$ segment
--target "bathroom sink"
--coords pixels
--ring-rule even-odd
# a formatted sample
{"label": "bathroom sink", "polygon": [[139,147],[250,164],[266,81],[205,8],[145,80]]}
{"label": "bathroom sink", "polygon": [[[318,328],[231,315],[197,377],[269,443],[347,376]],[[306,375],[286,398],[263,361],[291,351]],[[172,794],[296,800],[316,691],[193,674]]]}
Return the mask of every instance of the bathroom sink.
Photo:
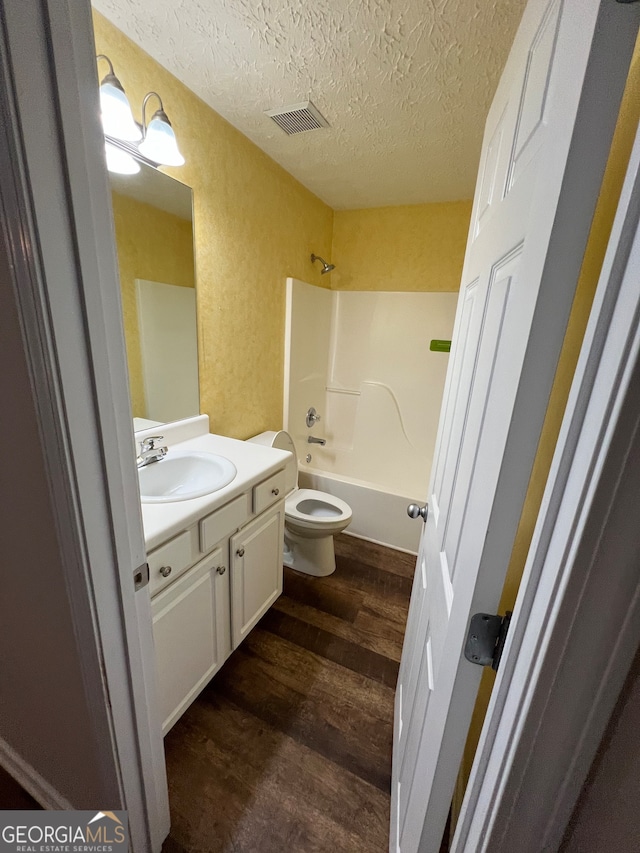
{"label": "bathroom sink", "polygon": [[142,503],[160,503],[180,501],[201,497],[214,492],[229,484],[235,477],[237,473],[235,465],[224,457],[211,453],[199,451],[181,453],[169,451],[169,455],[163,459],[149,464],[138,469],[138,474]]}

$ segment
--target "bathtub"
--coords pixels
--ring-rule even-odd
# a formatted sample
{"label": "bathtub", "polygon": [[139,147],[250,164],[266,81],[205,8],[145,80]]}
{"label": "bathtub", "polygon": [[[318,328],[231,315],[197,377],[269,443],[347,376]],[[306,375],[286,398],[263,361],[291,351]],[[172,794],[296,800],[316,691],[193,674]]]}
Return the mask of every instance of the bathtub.
{"label": "bathtub", "polygon": [[407,514],[408,503],[424,502],[414,498],[392,493],[374,484],[348,478],[301,464],[299,468],[299,487],[304,488],[311,488],[326,492],[347,502],[353,511],[353,520],[345,533],[413,554],[417,553],[422,525],[418,520],[410,519]]}

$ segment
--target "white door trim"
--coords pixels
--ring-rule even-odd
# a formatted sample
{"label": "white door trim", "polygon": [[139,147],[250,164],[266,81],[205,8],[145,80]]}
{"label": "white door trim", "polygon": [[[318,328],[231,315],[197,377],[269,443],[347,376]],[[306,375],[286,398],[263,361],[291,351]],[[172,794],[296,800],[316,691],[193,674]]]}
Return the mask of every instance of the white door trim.
{"label": "white door trim", "polygon": [[146,560],[132,442],[132,426],[114,239],[97,96],[97,80],[90,4],[76,0],[0,0],[4,68],[2,94],[11,117],[5,128],[10,145],[2,167],[2,199],[12,203],[14,279],[39,420],[54,510],[64,557],[67,587],[97,742],[104,755],[95,772],[106,776],[114,770],[113,807],[128,808],[133,850],[158,852],[170,826],[162,737],[155,696],[154,663],[148,590],[134,594],[133,569]]}
{"label": "white door trim", "polygon": [[556,851],[640,641],[640,577],[636,558],[640,545],[637,505],[640,457],[640,141],[637,137],[525,570],[507,643],[494,688],[452,848],[453,853],[486,851]]}

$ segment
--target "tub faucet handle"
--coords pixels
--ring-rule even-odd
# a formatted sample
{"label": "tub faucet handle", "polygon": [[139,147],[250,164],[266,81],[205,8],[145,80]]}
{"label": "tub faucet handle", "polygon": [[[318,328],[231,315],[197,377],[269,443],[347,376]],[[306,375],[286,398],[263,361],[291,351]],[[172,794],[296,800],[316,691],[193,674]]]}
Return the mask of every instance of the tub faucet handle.
{"label": "tub faucet handle", "polygon": [[316,408],[310,407],[306,415],[306,423],[307,427],[311,428],[317,422],[321,420],[321,416],[317,414]]}

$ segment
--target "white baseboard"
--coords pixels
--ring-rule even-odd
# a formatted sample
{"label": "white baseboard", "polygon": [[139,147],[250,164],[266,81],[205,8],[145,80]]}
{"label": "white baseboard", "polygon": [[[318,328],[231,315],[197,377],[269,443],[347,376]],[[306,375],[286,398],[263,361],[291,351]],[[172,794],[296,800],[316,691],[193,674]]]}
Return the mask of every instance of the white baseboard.
{"label": "white baseboard", "polygon": [[393,550],[405,553],[417,558],[417,552],[412,550],[401,547],[357,533],[353,533],[347,530],[342,534],[344,535],[363,540],[389,548]]}
{"label": "white baseboard", "polygon": [[28,793],[46,810],[74,810],[73,805],[67,801],[65,797],[58,792],[0,736],[0,764],[21,786]]}

